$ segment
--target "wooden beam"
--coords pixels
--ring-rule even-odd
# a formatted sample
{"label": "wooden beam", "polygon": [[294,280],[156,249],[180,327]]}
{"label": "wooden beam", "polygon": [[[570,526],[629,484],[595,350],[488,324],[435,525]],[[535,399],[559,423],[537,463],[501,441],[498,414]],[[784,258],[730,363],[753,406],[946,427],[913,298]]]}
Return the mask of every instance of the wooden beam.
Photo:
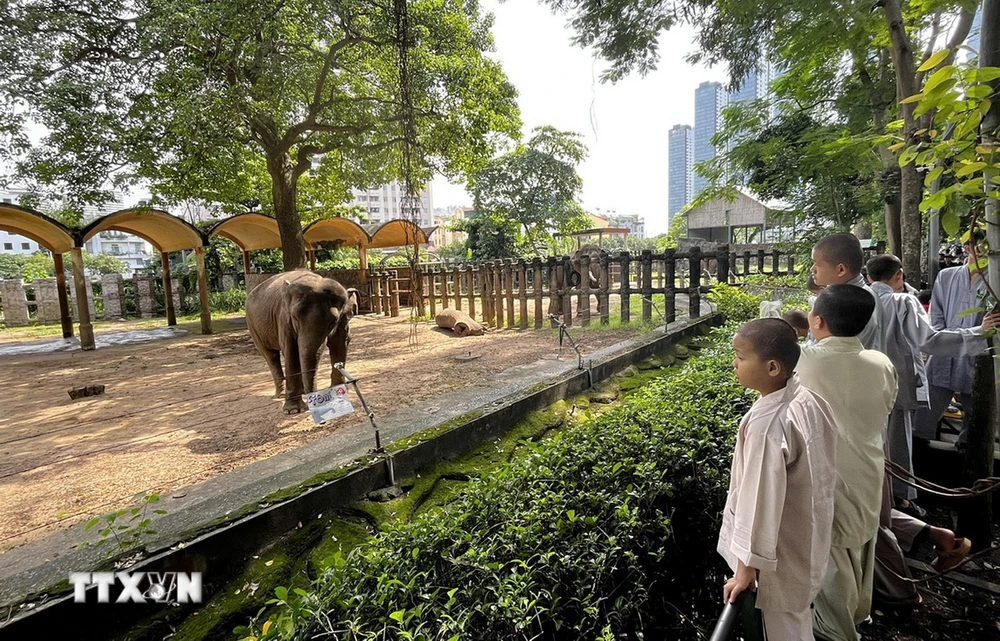
{"label": "wooden beam", "polygon": [[211,312],[209,304],[209,295],[207,277],[205,265],[205,252],[204,247],[200,246],[195,248],[198,279],[199,296],[200,304],[201,328],[202,334],[212,334],[212,329]]}
{"label": "wooden beam", "polygon": [[172,293],[172,286],[170,272],[169,258],[167,252],[161,252],[162,281],[163,285],[168,326],[172,326],[176,325],[176,317]]}
{"label": "wooden beam", "polygon": [[95,350],[95,339],[90,316],[82,251],[81,247],[75,247],[71,250],[74,280],[77,295],[77,303],[79,319],[81,346],[84,351]]}
{"label": "wooden beam", "polygon": [[243,258],[243,262],[244,272],[245,276],[250,273],[251,267],[250,253],[247,249],[242,251]]}
{"label": "wooden beam", "polygon": [[74,334],[73,322],[67,294],[63,256],[61,253],[53,253],[54,269],[57,282],[57,292],[60,310],[63,338],[71,338]]}

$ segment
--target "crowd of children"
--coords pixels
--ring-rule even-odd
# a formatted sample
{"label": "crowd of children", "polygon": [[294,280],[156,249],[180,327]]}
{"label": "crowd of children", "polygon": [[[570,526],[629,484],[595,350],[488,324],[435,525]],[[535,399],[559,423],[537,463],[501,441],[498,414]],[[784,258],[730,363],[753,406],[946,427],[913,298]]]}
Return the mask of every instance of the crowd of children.
{"label": "crowd of children", "polygon": [[974,326],[948,329],[931,321],[918,299],[904,287],[902,265],[894,255],[877,256],[867,263],[870,286],[863,275],[863,253],[859,240],[851,234],[832,234],[816,243],[812,256],[810,312],[790,311],[781,318],[763,318],[744,325],[734,339],[734,368],[740,384],[761,394],[740,424],[718,550],[735,574],[724,586],[723,597],[729,603],[748,590],[752,591],[767,640],[859,641],[858,626],[869,617],[874,594],[887,604],[918,603],[920,599],[902,557],[925,539],[935,546],[939,572],[954,566],[969,552],[970,542],[922,521],[912,488],[904,483],[891,483],[884,466],[886,457],[912,471],[912,440],[917,411],[933,405],[924,354],[951,358],[975,355],[988,349],[984,335],[999,319],[989,314]]}

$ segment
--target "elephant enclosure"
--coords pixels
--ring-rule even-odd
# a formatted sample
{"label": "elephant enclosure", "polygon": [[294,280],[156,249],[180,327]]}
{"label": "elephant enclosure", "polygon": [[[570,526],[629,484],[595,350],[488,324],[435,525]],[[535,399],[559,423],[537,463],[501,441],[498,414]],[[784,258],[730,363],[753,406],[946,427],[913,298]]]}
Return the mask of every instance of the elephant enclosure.
{"label": "elephant enclosure", "polygon": [[[356,413],[321,427],[306,414],[286,416],[281,412],[281,400],[272,398],[273,385],[263,358],[255,351],[244,326],[211,336],[191,335],[139,345],[112,347],[96,350],[0,357],[0,552],[101,513],[129,505],[132,495],[148,490],[166,494],[277,453],[287,451],[364,418],[354,395]],[[459,388],[515,365],[555,356],[559,347],[555,330],[493,331],[484,336],[457,338],[421,320],[414,326],[407,317],[358,316],[352,322],[348,369],[360,379],[364,396],[377,415],[384,416],[418,400]],[[573,332],[585,353],[619,342],[640,330],[640,328]],[[87,385],[106,385],[106,394],[71,401],[67,390]],[[319,368],[318,386],[328,382],[331,364],[325,354]]]}

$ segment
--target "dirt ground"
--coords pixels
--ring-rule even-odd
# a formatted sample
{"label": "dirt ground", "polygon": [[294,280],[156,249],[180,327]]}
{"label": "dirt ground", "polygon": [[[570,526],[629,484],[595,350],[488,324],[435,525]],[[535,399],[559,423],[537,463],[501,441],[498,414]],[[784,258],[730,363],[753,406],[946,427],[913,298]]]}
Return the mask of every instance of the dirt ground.
{"label": "dirt ground", "polygon": [[[357,414],[318,427],[307,414],[284,416],[264,360],[252,345],[243,322],[229,320],[229,330],[206,337],[197,334],[145,344],[49,354],[0,357],[0,552],[80,521],[129,504],[132,496],[145,490],[167,493],[306,443],[358,418]],[[458,388],[510,366],[531,362],[558,351],[556,330],[494,331],[482,337],[458,338],[423,321],[417,324],[414,344],[410,319],[360,315],[353,320],[348,370],[363,381],[363,391],[374,412],[384,415],[424,398]],[[637,329],[576,330],[572,334],[585,352],[616,343],[636,333]],[[71,387],[106,384],[106,394],[72,401],[66,393]],[[330,360],[323,356],[316,385],[329,381]],[[455,359],[470,352],[481,358],[463,362]]]}

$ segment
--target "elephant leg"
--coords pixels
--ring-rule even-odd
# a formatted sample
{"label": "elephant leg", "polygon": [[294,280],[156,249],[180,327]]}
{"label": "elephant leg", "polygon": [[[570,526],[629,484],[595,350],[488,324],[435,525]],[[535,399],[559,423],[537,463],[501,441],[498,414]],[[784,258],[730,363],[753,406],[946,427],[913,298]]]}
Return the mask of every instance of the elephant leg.
{"label": "elephant leg", "polygon": [[289,334],[283,342],[282,353],[285,358],[286,378],[286,389],[283,410],[288,414],[301,412],[308,409],[302,398],[303,389],[302,378],[302,367],[300,359],[298,342],[289,329]]}
{"label": "elephant leg", "polygon": [[284,381],[284,374],[281,363],[281,354],[280,350],[267,350],[263,353],[273,378],[275,389],[275,398],[279,398],[283,395]]}
{"label": "elephant leg", "polygon": [[[346,363],[347,352],[350,340],[349,329],[349,325],[345,324],[342,326],[338,325],[338,329],[327,338],[327,346],[329,350],[332,365],[339,362]],[[343,375],[333,366],[331,374],[331,385],[339,385],[345,383]]]}

